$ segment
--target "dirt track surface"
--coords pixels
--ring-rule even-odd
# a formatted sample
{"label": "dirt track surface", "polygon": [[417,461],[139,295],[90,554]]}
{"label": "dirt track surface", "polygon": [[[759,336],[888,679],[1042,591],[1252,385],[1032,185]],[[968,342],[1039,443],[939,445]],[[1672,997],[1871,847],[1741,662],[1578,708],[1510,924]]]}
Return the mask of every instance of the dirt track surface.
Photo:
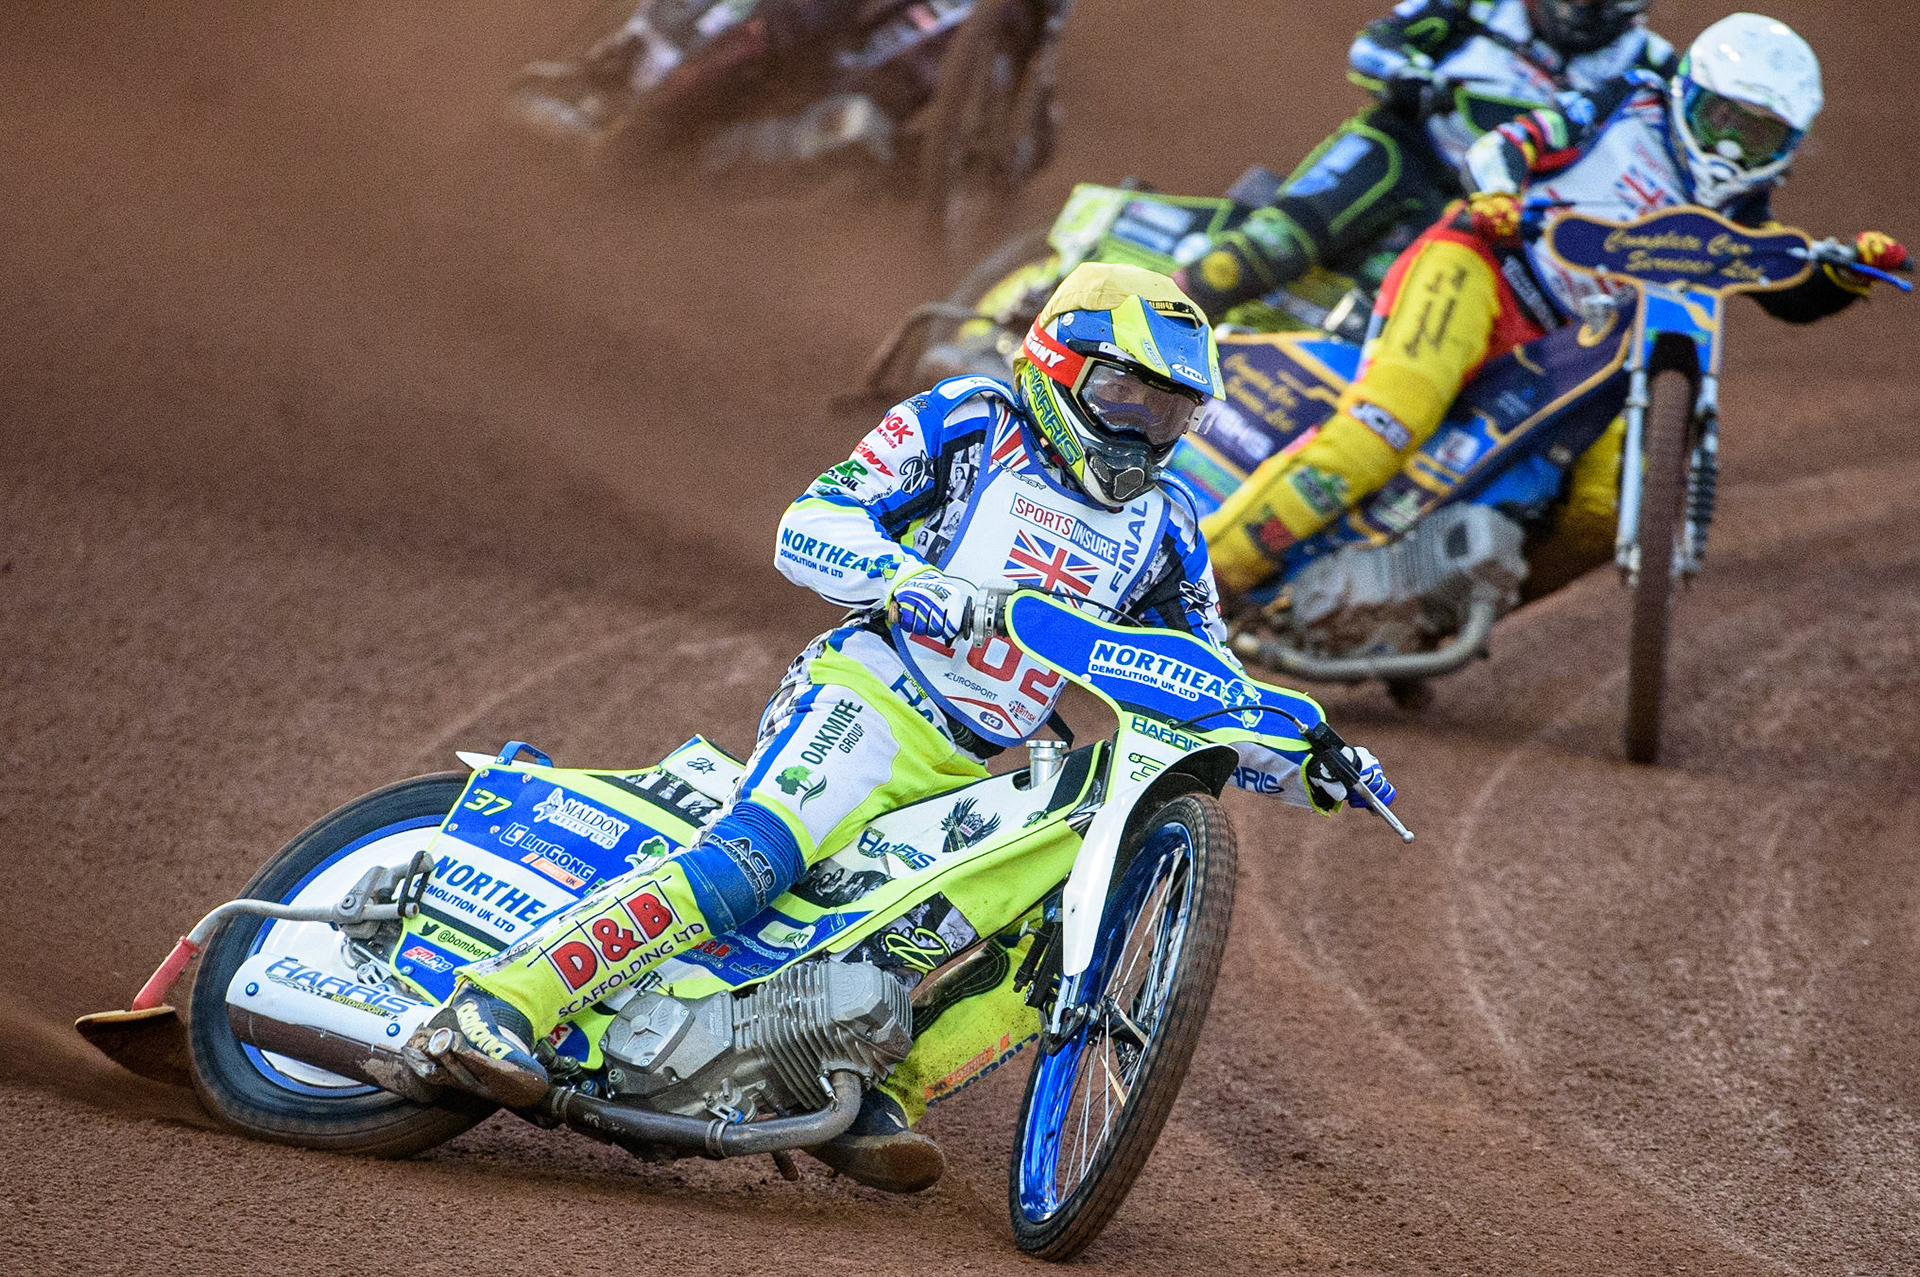
{"label": "dirt track surface", "polygon": [[[0,829],[11,923],[0,944],[0,1272],[51,1273],[666,1271],[989,1272],[1021,1267],[1005,1224],[1005,1164],[1022,1068],[1007,1069],[930,1116],[954,1169],[924,1198],[897,1201],[816,1174],[789,1186],[764,1162],[651,1169],[603,1147],[499,1118],[418,1161],[381,1164],[255,1144],[214,1131],[188,1093],[138,1081],[95,1056],[66,1027],[75,1013],[123,1004],[179,931],[313,817],[357,793],[517,735],[577,763],[646,762],[698,729],[738,748],[787,656],[833,615],[770,570],[776,513],[858,430],[823,410],[890,322],[944,277],[904,206],[858,176],[735,197],[665,179],[609,190],[552,170],[504,143],[490,116],[498,85],[545,40],[550,6],[135,6],[67,0],[0,15]],[[1920,1267],[1920,898],[1920,452],[1907,373],[1920,349],[1920,307],[1884,298],[1807,332],[1739,313],[1727,377],[1724,499],[1707,572],[1680,613],[1668,765],[1636,770],[1619,760],[1625,597],[1601,574],[1503,624],[1492,659],[1445,683],[1432,710],[1403,716],[1375,689],[1325,692],[1336,725],[1387,760],[1421,842],[1401,850],[1370,820],[1323,822],[1237,796],[1244,876],[1228,972],[1176,1116],[1124,1213],[1082,1262],[1122,1272],[1886,1274]],[[1139,173],[1165,188],[1219,189],[1252,157],[1285,166],[1348,106],[1339,57],[1366,6],[1085,0],[1068,41],[1064,152],[1029,202],[1043,219],[1073,179]],[[1777,4],[1823,54],[1830,105],[1781,213],[1825,233],[1875,225],[1920,238],[1900,6]],[[1659,25],[1684,40],[1718,11],[1662,1]]]}

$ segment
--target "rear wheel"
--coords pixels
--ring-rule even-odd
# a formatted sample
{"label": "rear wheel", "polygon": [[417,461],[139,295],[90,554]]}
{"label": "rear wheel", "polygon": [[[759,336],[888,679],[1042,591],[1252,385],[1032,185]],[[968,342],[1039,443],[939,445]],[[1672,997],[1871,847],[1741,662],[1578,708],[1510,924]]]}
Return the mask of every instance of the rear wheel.
{"label": "rear wheel", "polygon": [[[487,1116],[492,1106],[451,1095],[443,1105],[424,1106],[379,1089],[241,1042],[229,1027],[225,994],[236,969],[254,953],[286,954],[351,981],[354,964],[341,952],[341,934],[326,923],[297,923],[242,916],[217,930],[202,956],[192,992],[189,1034],[194,1083],[207,1110],[228,1124],[256,1138],[314,1148],[397,1157],[419,1152],[456,1136]],[[307,829],[270,860],[241,893],[244,897],[307,905],[337,901],[373,866],[404,864],[427,845],[465,788],[466,773],[445,773],[399,782],[346,804]]]}
{"label": "rear wheel", "polygon": [[1624,745],[1629,761],[1653,764],[1659,753],[1672,610],[1678,593],[1678,574],[1683,548],[1691,426],[1692,383],[1683,372],[1668,369],[1653,376],[1646,416],[1645,461],[1637,533],[1639,567],[1632,593]]}
{"label": "rear wheel", "polygon": [[981,260],[954,286],[940,307],[925,307],[900,327],[876,353],[866,373],[865,394],[877,402],[892,403],[947,377],[979,372],[1005,379],[1009,374],[1009,358],[999,347],[1007,332],[1023,332],[1033,314],[1012,314],[1007,325],[968,316],[994,311],[1000,293],[1046,296],[1059,277],[1047,230],[1034,230],[1010,239]]}
{"label": "rear wheel", "polygon": [[1027,179],[1050,159],[1053,142],[1053,58],[1045,43],[1046,19],[1038,0],[979,0],[942,58],[940,78],[929,108],[922,162],[923,192],[932,226],[950,253],[965,254],[1000,222]]}
{"label": "rear wheel", "polygon": [[1174,799],[1147,821],[1133,856],[1109,897],[1093,959],[1085,977],[1090,1013],[1063,1041],[1045,1040],[1030,1075],[1010,1172],[1010,1206],[1014,1236],[1023,1250],[1050,1260],[1067,1260],[1093,1241],[1118,1210],[1155,1145],[1185,1076],[1220,971],[1232,909],[1236,868],[1236,839],[1231,824],[1217,800],[1204,792]]}

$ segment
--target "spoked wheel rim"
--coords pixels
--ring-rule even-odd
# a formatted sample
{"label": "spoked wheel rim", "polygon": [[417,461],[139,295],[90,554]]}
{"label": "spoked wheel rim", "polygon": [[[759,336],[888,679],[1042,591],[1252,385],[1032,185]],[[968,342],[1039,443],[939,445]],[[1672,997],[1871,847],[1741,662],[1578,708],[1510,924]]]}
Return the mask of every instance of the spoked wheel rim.
{"label": "spoked wheel rim", "polygon": [[1028,1220],[1037,1224],[1053,1217],[1083,1186],[1117,1132],[1166,1016],[1185,944],[1193,900],[1193,838],[1185,827],[1169,824],[1155,833],[1132,862],[1116,899],[1123,906],[1109,912],[1117,922],[1102,936],[1089,977],[1103,990],[1083,1023],[1065,1042],[1036,1061],[1033,1101],[1021,1156],[1019,1207]]}

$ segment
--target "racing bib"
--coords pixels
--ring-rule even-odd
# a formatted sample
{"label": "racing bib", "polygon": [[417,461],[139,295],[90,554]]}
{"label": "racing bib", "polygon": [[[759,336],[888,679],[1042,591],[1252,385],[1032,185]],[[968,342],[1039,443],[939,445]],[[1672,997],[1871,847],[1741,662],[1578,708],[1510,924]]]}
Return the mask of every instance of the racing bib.
{"label": "racing bib", "polygon": [[[1031,454],[1032,445],[1021,423],[1011,418],[1002,425],[968,502],[959,533],[935,566],[981,586],[1038,589],[1071,601],[1092,603],[1091,614],[1108,620],[1145,574],[1169,518],[1168,500],[1157,488],[1118,511],[1106,511],[1057,486]],[[1064,688],[1065,678],[1029,658],[1003,636],[980,646],[957,648],[926,637],[902,635],[895,626],[895,645],[911,672],[945,710],[995,745],[1012,746],[1030,737],[1043,726]]]}

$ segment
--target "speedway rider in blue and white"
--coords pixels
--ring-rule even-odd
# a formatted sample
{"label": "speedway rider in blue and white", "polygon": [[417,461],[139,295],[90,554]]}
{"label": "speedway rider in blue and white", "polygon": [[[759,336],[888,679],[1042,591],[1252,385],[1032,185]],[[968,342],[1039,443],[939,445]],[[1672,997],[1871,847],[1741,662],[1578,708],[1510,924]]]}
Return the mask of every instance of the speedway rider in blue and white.
{"label": "speedway rider in blue and white", "polygon": [[[1031,327],[1011,385],[984,376],[950,379],[900,405],[790,507],[780,524],[776,564],[785,577],[854,612],[796,658],[768,705],[739,790],[694,846],[643,872],[662,884],[674,913],[701,919],[709,936],[743,924],[882,813],[985,778],[984,760],[1037,734],[1049,723],[1065,680],[1002,640],[985,647],[964,641],[965,620],[989,587],[1033,586],[1090,608],[1103,619],[1123,617],[1204,637],[1228,660],[1209,559],[1191,498],[1161,472],[1174,446],[1221,384],[1213,333],[1200,311],[1167,277],[1133,267],[1087,263],[1067,277]],[[567,1015],[636,980],[672,953],[670,944],[607,959],[593,984],[569,982],[546,954],[559,936],[603,932],[628,880],[610,883],[497,957],[464,968],[452,1000],[407,1046],[421,1075],[517,1106],[543,1097],[549,1078],[530,1047]],[[938,1146],[909,1127],[927,1105],[998,1063],[1028,1037],[1010,972],[999,988],[977,992],[920,1028],[912,1055],[867,1099],[852,1129],[814,1154],[864,1183],[900,1192],[929,1187],[944,1168]],[[1236,782],[1331,815],[1350,795],[1318,764],[1244,744]],[[1348,747],[1362,784],[1383,803],[1394,795],[1371,754]]]}

